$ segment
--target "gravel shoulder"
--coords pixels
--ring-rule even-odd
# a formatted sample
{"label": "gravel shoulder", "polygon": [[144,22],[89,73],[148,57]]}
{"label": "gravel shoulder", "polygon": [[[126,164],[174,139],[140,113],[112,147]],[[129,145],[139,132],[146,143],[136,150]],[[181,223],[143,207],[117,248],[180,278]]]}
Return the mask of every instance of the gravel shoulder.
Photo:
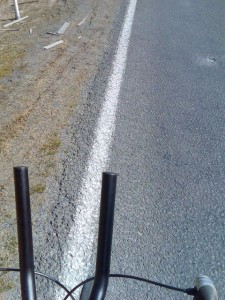
{"label": "gravel shoulder", "polygon": [[[84,92],[97,73],[107,41],[115,14],[118,9],[119,0],[103,1],[98,0],[36,1],[24,1],[19,4],[21,16],[29,16],[27,19],[3,30],[3,26],[14,19],[14,11],[10,1],[0,0],[0,7],[0,160],[0,241],[0,266],[18,266],[14,192],[13,179],[13,166],[20,165],[25,165],[29,166],[31,198],[36,200],[32,202],[32,210],[35,220],[40,209],[47,201],[45,192],[47,181],[60,171],[60,152],[62,148],[61,132],[67,127],[70,119],[77,112],[77,107]],[[9,277],[0,275],[0,299],[10,299],[8,292],[15,287]],[[56,32],[65,22],[70,22],[70,26],[63,36],[50,35],[46,32]],[[42,47],[62,39],[65,43],[45,51]]]}

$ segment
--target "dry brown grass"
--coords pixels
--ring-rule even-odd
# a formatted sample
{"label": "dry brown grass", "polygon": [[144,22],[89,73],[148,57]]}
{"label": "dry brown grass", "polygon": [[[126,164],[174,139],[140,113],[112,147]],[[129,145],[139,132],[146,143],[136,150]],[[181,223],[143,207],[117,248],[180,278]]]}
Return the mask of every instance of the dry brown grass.
{"label": "dry brown grass", "polygon": [[16,63],[24,57],[25,53],[21,47],[17,45],[2,45],[1,49],[0,50],[0,79],[1,79],[12,72],[14,70],[15,66]]}
{"label": "dry brown grass", "polygon": [[13,139],[24,127],[29,116],[32,111],[32,107],[22,112],[15,117],[15,119],[5,126],[1,132],[0,133],[0,152],[3,151],[7,144],[7,141]]}
{"label": "dry brown grass", "polygon": [[36,193],[40,194],[44,192],[45,190],[45,185],[44,185],[40,183],[39,184],[32,186],[31,185],[30,191],[30,195],[36,194]]}
{"label": "dry brown grass", "polygon": [[[19,31],[11,32],[0,32],[0,171],[0,265],[5,266],[14,266],[17,262],[17,244],[15,240],[15,207],[13,177],[13,165],[25,165],[29,166],[30,182],[30,190],[32,206],[33,221],[35,226],[35,217],[40,209],[50,199],[45,199],[48,192],[47,187],[50,178],[57,177],[60,169],[59,151],[64,151],[60,136],[63,128],[67,125],[70,118],[74,113],[81,94],[90,78],[94,78],[102,54],[101,50],[105,45],[107,34],[107,29],[114,6],[118,0],[85,0],[80,1],[74,0],[47,0],[38,0],[37,2],[20,5],[22,16],[29,15],[28,19],[14,27]],[[46,32],[60,27],[65,20],[71,21],[70,28],[63,38],[65,42],[61,47],[47,51],[43,51],[43,46],[56,40],[54,36],[46,35]],[[11,5],[11,0],[0,0],[0,27],[15,17]],[[14,286],[10,279],[0,276],[0,294]],[[91,22],[86,24],[81,28],[76,25],[89,13]],[[0,299],[9,299],[6,292],[5,296],[0,295]],[[76,3],[82,3],[83,7],[80,11]],[[101,9],[103,1],[105,1],[105,12]],[[82,10],[87,5],[88,11]],[[28,34],[32,27],[32,35]]]}
{"label": "dry brown grass", "polygon": [[61,144],[61,141],[56,135],[50,138],[49,139],[46,143],[41,146],[40,150],[44,152],[45,154],[50,155],[54,155],[57,151]]}

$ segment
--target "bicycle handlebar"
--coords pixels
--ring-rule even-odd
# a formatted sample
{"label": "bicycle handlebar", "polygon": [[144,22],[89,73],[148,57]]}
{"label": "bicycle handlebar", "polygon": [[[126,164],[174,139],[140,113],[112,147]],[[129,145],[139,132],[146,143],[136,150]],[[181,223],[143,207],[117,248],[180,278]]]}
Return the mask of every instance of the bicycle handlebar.
{"label": "bicycle handlebar", "polygon": [[195,297],[194,296],[194,300],[218,300],[217,292],[215,287],[211,279],[208,277],[204,275],[199,275],[196,279],[195,281],[195,285],[197,289],[197,293]]}
{"label": "bicycle handlebar", "polygon": [[72,293],[78,288],[85,285],[88,281],[93,281],[93,286],[89,289],[88,294],[84,296],[85,300],[104,300],[107,289],[109,277],[117,277],[137,280],[165,288],[182,292],[190,296],[194,296],[193,300],[218,300],[217,292],[212,280],[208,277],[203,275],[199,275],[194,282],[195,286],[194,288],[183,289],[170,286],[157,282],[134,276],[122,274],[110,274],[110,268],[111,250],[113,227],[113,222],[117,174],[107,172],[103,173],[102,182],[102,192],[100,213],[98,245],[95,277],[82,282],[70,291],[62,284],[57,280],[49,276],[40,273],[34,272],[33,245],[32,237],[31,214],[30,206],[29,189],[28,171],[27,167],[14,167],[15,186],[15,190],[17,209],[18,236],[19,240],[20,269],[4,268],[0,268],[0,271],[19,271],[21,276],[21,291],[22,299],[31,300],[36,300],[36,290],[34,274],[40,275],[49,279],[56,283],[68,293],[64,299],[70,297],[73,299]]}

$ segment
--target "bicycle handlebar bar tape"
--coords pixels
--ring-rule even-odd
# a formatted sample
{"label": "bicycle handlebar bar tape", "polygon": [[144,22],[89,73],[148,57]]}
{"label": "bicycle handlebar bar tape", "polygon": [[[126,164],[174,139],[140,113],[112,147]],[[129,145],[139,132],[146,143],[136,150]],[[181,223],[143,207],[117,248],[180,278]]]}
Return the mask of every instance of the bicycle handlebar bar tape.
{"label": "bicycle handlebar bar tape", "polygon": [[218,300],[217,292],[215,287],[212,281],[209,277],[203,275],[199,275],[196,279],[195,281],[195,285],[197,289],[197,294],[194,298],[194,300]]}
{"label": "bicycle handlebar bar tape", "polygon": [[105,297],[107,289],[110,271],[111,250],[113,230],[114,212],[115,202],[116,188],[117,174],[104,172],[102,176],[101,204],[100,209],[98,240],[97,254],[96,263],[95,276],[93,286],[90,293],[89,300],[103,300]]}
{"label": "bicycle handlebar bar tape", "polygon": [[34,268],[33,247],[32,231],[31,216],[30,199],[29,192],[28,169],[27,167],[22,166],[20,167],[14,167],[14,174],[15,192],[16,204],[17,222],[19,253],[20,274],[21,292],[22,300],[37,300],[36,292]]}

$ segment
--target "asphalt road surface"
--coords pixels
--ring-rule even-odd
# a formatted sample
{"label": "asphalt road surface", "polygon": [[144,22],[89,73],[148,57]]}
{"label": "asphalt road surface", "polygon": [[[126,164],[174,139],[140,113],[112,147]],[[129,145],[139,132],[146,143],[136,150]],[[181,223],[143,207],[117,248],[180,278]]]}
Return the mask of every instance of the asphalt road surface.
{"label": "asphalt road surface", "polygon": [[[214,280],[221,300],[225,294],[225,207],[224,203],[225,189],[225,14],[225,2],[220,0],[138,0],[135,8],[134,1],[124,1],[121,7],[112,37],[112,47],[105,55],[102,66],[92,87],[88,100],[81,105],[80,111],[65,134],[65,141],[69,137],[74,143],[66,157],[62,157],[63,169],[59,185],[59,195],[52,212],[54,223],[50,225],[54,233],[48,238],[49,244],[54,239],[56,252],[46,251],[52,260],[52,268],[57,269],[54,263],[60,260],[59,272],[61,280],[70,287],[87,276],[93,274],[97,214],[100,175],[102,171],[109,170],[119,173],[118,182],[111,272],[119,272],[143,277],[180,287],[193,287],[194,278],[200,273],[210,276]],[[187,299],[186,295],[127,280],[111,279],[106,300],[158,299]],[[67,228],[60,238],[58,234],[62,227]],[[128,16],[125,12],[133,2]],[[53,185],[52,190],[58,191]]]}
{"label": "asphalt road surface", "polygon": [[[194,278],[200,273],[210,276],[215,282],[220,299],[225,297],[224,279],[225,275],[225,150],[225,1],[197,0],[138,0],[132,30],[125,73],[119,99],[114,137],[111,147],[110,170],[119,172],[112,261],[112,272],[118,272],[137,275],[181,287],[192,287]],[[112,279],[106,299],[185,299],[188,297],[182,294],[119,279]]]}

